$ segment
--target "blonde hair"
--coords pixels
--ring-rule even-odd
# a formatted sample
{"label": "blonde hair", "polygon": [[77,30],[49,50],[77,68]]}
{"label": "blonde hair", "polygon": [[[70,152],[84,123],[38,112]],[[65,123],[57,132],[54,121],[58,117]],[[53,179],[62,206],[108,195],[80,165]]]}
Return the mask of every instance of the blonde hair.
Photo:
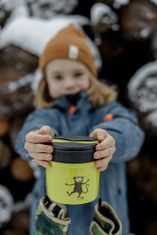
{"label": "blonde hair", "polygon": [[102,82],[96,78],[91,74],[90,75],[90,79],[91,81],[89,89],[87,91],[88,96],[94,106],[102,106],[114,101],[117,99],[118,93],[116,87],[117,86],[110,86]]}
{"label": "blonde hair", "polygon": [[[87,68],[89,74],[90,80],[90,87],[88,88],[86,92],[89,98],[93,105],[94,106],[96,107],[104,105],[116,100],[117,98],[117,91],[115,86],[110,86],[100,81],[95,77],[94,77],[92,73],[91,74]],[[48,89],[48,87],[45,76],[44,75],[39,84],[39,86],[35,97],[35,101],[34,104],[36,109],[45,108],[50,108],[54,106],[54,100],[50,97]]]}

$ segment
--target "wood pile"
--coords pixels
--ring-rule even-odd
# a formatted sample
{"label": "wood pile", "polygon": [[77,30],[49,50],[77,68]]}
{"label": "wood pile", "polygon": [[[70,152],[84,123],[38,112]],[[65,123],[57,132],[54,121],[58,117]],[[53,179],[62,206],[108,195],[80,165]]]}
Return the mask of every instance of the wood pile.
{"label": "wood pile", "polygon": [[[0,50],[0,186],[7,188],[5,195],[11,195],[13,201],[13,205],[25,200],[26,196],[30,193],[34,183],[34,178],[33,171],[29,164],[20,157],[14,150],[14,145],[17,134],[22,126],[23,122],[27,115],[33,108],[32,100],[33,96],[31,85],[33,77],[31,75],[36,69],[38,61],[37,57],[22,49],[14,45],[9,45]],[[9,217],[4,218],[0,223],[0,233],[7,235],[24,235],[28,234],[29,220],[29,211],[27,207],[17,212],[13,208],[9,215],[8,211]],[[0,206],[3,201],[3,195],[0,199]]]}

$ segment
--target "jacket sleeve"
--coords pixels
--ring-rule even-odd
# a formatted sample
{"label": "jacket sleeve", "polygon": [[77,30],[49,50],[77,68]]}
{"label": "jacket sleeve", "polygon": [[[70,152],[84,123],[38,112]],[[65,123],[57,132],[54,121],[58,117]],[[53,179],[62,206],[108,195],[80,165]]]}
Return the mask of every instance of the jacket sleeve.
{"label": "jacket sleeve", "polygon": [[39,110],[35,111],[28,115],[28,116],[26,119],[22,128],[17,136],[15,143],[15,148],[16,152],[20,154],[20,156],[26,160],[32,160],[32,159],[28,154],[24,147],[25,141],[25,136],[28,132],[36,130],[40,128],[44,125],[46,125],[50,126],[56,135],[58,134],[58,115],[56,111],[54,110],[50,110],[52,111],[41,109],[43,110]]}
{"label": "jacket sleeve", "polygon": [[137,118],[134,112],[128,109],[127,109],[117,102],[116,102],[108,108],[108,113],[112,115],[112,120],[108,121],[103,121],[105,116],[106,116],[106,108],[99,110],[98,114],[102,121],[94,126],[93,129],[100,128],[104,129],[109,132],[109,134],[113,136],[116,141],[116,152],[115,152],[113,157],[112,162],[120,162],[127,161],[135,157],[136,157],[140,150],[144,140],[144,133],[139,126]]}

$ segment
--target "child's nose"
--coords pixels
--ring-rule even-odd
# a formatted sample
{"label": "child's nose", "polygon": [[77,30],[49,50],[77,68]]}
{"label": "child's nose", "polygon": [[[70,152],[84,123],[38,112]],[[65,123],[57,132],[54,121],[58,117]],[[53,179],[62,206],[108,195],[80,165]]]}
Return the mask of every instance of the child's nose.
{"label": "child's nose", "polygon": [[75,87],[75,81],[74,83],[73,79],[68,78],[65,82],[65,85],[66,89],[72,88]]}

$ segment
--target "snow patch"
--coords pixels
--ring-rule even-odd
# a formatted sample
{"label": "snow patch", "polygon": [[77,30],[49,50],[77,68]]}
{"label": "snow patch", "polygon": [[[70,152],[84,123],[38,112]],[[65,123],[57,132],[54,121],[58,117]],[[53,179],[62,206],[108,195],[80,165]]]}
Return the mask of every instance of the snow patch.
{"label": "snow patch", "polygon": [[151,125],[151,127],[152,125],[154,129],[154,127],[157,128],[157,110],[153,111],[155,112],[152,112],[148,115],[147,116],[145,119],[145,122],[148,127]]}
{"label": "snow patch", "polygon": [[[98,3],[94,4],[91,8],[90,13],[92,22],[96,24],[96,23],[100,22],[105,23],[107,24],[112,23],[116,23],[118,19],[117,15],[116,15],[108,5],[101,3]],[[103,19],[103,22],[102,21]]]}
{"label": "snow patch", "polygon": [[122,5],[126,5],[131,1],[127,0],[114,0],[113,6],[116,8],[120,8]]}
{"label": "snow patch", "polygon": [[149,0],[156,5],[157,5],[157,0]]}
{"label": "snow patch", "polygon": [[54,17],[54,19],[48,21],[46,20],[41,19],[31,18],[25,16],[23,17],[21,16],[16,18],[9,22],[1,32],[0,37],[0,48],[2,48],[10,44],[13,44],[18,46],[29,52],[38,56],[42,53],[45,46],[50,39],[51,38],[55,36],[61,29],[67,26],[71,23],[74,23],[78,25],[82,25],[87,23],[88,19],[84,17],[80,16],[76,16],[66,17],[67,16],[59,17]]}
{"label": "snow patch", "polygon": [[[79,27],[83,25],[89,24],[89,19],[85,17],[77,15],[73,16],[57,16],[55,17],[51,20],[46,20],[37,18],[33,18],[25,16],[22,16],[15,18],[6,25],[3,29],[0,34],[0,49],[10,44],[11,44],[15,45],[37,56],[40,56],[49,40],[54,37],[57,33],[65,27],[72,23]],[[96,65],[99,69],[100,68],[102,63],[100,57],[98,50],[92,41],[87,37],[87,43],[89,43],[89,47],[90,47],[95,59]]]}
{"label": "snow patch", "polygon": [[141,67],[134,75],[130,80],[128,84],[128,94],[129,98],[137,107],[140,112],[148,112],[157,109],[157,65],[157,61],[155,61],[147,64]]}

